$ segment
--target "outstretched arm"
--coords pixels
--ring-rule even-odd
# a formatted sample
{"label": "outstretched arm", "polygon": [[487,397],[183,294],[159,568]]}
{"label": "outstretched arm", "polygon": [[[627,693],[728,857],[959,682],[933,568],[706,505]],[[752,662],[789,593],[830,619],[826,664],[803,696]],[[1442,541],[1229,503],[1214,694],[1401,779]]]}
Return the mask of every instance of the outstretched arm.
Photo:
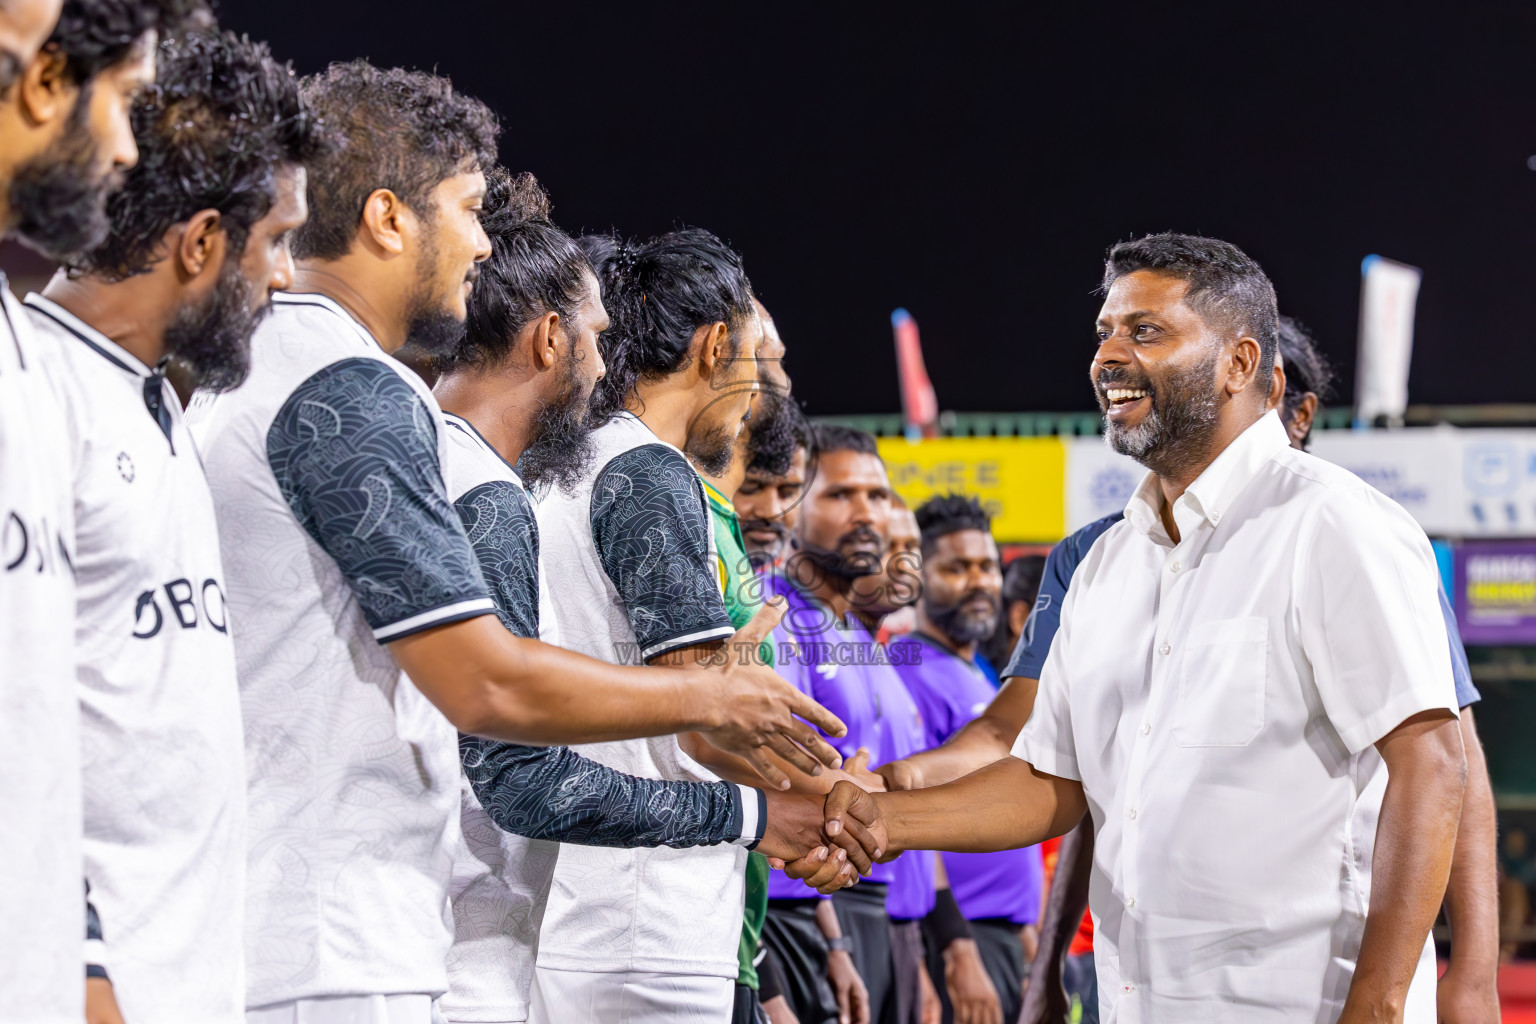
{"label": "outstretched arm", "polygon": [[1401,1019],[1406,996],[1427,937],[1446,890],[1461,807],[1466,766],[1457,719],[1447,711],[1426,711],[1412,716],[1375,744],[1389,772],[1378,825],[1372,865],[1372,891],[1385,897],[1371,900],[1357,964],[1339,1024],[1352,1024]]}
{"label": "outstretched arm", "polygon": [[1007,756],[1032,711],[1039,680],[1025,677],[1014,677],[1007,680],[982,715],[965,725],[941,746],[884,765],[877,769],[892,790],[913,789],[947,783]]}
{"label": "outstretched arm", "polygon": [[[1063,833],[1077,823],[1087,810],[1080,782],[1047,775],[1011,755],[944,786],[903,792],[869,793],[847,782],[836,783],[825,804],[826,833],[861,873],[867,873],[873,860],[888,860],[911,848],[964,852],[988,852],[1031,845]],[[835,866],[828,862],[809,874],[790,865],[786,872],[812,886],[830,892],[842,886]]]}

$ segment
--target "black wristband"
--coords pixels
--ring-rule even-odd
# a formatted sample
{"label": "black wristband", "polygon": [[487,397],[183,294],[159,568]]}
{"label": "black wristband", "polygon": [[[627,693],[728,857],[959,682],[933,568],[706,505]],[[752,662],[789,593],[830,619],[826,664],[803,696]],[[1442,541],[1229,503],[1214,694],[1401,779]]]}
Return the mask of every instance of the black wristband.
{"label": "black wristband", "polygon": [[851,952],[853,948],[853,942],[852,937],[845,935],[834,938],[828,938],[825,940],[828,951],[842,951]]}
{"label": "black wristband", "polygon": [[957,939],[970,939],[974,937],[969,923],[963,915],[953,895],[952,889],[948,887],[937,890],[935,906],[924,918],[924,927],[934,939],[939,950],[945,950]]}

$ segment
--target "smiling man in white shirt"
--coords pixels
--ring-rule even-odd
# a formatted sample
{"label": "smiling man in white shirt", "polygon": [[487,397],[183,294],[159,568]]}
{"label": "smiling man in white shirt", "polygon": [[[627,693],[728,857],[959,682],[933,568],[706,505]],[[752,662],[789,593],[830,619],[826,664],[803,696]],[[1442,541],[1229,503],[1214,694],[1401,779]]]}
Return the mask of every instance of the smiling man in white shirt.
{"label": "smiling man in white shirt", "polygon": [[1107,419],[1107,442],[1150,469],[1125,513],[1085,558],[1068,596],[1032,714],[1009,757],[945,787],[872,796],[840,785],[828,799],[829,831],[846,830],[845,844],[890,856],[912,847],[980,852],[1033,843],[1069,830],[1083,811],[1091,811],[1097,844],[1090,886],[1104,1021],[1434,1021],[1433,953],[1426,940],[1446,885],[1465,773],[1444,624],[1434,599],[1436,566],[1425,535],[1401,508],[1347,472],[1291,448],[1277,416],[1263,409],[1277,346],[1274,290],[1256,263],[1226,242],[1163,234],[1116,246],[1109,255],[1092,377]]}

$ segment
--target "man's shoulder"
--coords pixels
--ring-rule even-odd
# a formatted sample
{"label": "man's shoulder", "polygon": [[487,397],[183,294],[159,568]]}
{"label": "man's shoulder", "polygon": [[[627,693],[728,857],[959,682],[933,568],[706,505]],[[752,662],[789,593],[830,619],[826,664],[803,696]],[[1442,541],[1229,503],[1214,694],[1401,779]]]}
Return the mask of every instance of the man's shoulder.
{"label": "man's shoulder", "polygon": [[521,479],[513,466],[507,463],[478,433],[468,421],[449,413],[444,413],[447,461],[444,467],[445,480],[450,500],[456,501],[469,492],[482,485],[497,484],[516,490],[522,497],[523,504],[532,504]]}

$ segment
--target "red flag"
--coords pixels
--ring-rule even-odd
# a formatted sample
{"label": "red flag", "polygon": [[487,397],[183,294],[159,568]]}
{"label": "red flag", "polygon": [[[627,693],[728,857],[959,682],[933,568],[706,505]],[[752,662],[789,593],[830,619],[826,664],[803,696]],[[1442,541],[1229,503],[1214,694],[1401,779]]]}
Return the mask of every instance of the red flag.
{"label": "red flag", "polygon": [[894,336],[906,434],[909,440],[937,436],[938,405],[936,396],[924,364],[918,327],[910,313],[902,307],[892,312],[891,318]]}

